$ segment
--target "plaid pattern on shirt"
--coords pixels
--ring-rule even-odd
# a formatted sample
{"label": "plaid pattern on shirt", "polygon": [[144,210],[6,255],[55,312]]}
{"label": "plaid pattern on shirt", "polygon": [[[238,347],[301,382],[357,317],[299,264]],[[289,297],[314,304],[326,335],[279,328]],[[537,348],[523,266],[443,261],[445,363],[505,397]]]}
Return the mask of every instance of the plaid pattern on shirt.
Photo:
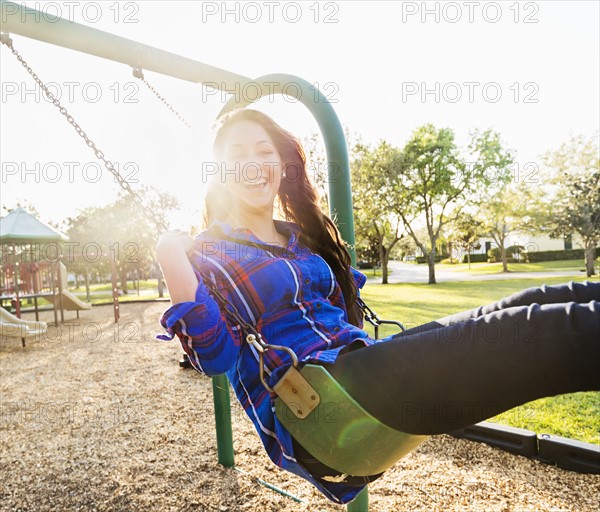
{"label": "plaid pattern on shirt", "polygon": [[[199,372],[210,376],[225,373],[238,399],[254,425],[271,460],[278,466],[308,480],[335,503],[348,503],[363,488],[315,479],[294,458],[291,435],[275,417],[273,400],[277,396],[268,392],[260,382],[258,356],[254,347],[244,342],[243,334],[231,317],[223,313],[209,291],[201,275],[207,276],[222,294],[233,303],[243,318],[254,326],[267,342],[292,347],[301,362],[335,362],[340,350],[357,339],[368,345],[384,341],[371,339],[364,330],[348,323],[346,308],[341,290],[330,267],[323,258],[298,242],[300,227],[292,222],[275,221],[276,229],[288,237],[287,248],[262,242],[248,229],[235,229],[218,220],[196,237],[194,251],[190,261],[199,280],[194,302],[184,302],[173,305],[164,312],[159,321],[169,335],[157,335],[158,339],[169,340],[178,337],[194,368]],[[272,388],[292,362],[287,352],[270,350],[264,354],[267,382]],[[358,288],[362,288],[366,280],[366,275],[351,267],[351,271]]]}

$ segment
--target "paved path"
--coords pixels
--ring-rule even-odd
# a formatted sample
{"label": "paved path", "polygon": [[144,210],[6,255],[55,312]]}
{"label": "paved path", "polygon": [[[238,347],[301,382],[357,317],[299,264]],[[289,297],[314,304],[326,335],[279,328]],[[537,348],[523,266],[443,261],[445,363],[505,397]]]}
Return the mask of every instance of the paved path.
{"label": "paved path", "polygon": [[[482,274],[458,271],[446,265],[437,264],[435,268],[436,282],[463,281],[473,280],[480,281],[527,278],[540,278],[542,279],[556,277],[580,277],[585,275],[583,271],[576,270],[537,272],[517,272],[486,274]],[[391,283],[428,283],[428,266],[425,264],[420,264],[404,263],[392,260],[389,264],[390,273],[387,280]],[[369,282],[375,283],[381,281],[381,273],[378,269],[378,275],[373,278],[371,269],[366,269],[361,271],[367,275]],[[597,279],[597,277],[593,277],[589,279]]]}

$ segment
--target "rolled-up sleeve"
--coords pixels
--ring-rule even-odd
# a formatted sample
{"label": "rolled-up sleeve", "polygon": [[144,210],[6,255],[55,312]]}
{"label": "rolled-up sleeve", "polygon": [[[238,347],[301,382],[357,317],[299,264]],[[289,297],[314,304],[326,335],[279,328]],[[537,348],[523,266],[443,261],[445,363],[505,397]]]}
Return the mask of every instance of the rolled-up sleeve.
{"label": "rolled-up sleeve", "polygon": [[363,287],[367,280],[367,276],[363,273],[351,266],[350,265],[350,270],[353,276],[357,289],[359,290]]}
{"label": "rolled-up sleeve", "polygon": [[177,336],[192,365],[197,371],[210,376],[226,373],[236,362],[240,352],[242,338],[238,326],[231,326],[219,308],[217,303],[209,293],[208,289],[197,273],[199,284],[193,302],[182,302],[173,305],[164,312],[160,319],[161,326],[166,330],[168,334],[160,334],[155,337],[161,340],[171,340]]}

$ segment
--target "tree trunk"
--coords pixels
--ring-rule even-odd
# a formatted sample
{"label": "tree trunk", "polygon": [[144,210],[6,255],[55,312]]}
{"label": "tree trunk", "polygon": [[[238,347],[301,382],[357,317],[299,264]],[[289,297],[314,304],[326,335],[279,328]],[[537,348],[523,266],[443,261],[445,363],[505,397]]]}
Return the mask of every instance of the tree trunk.
{"label": "tree trunk", "polygon": [[500,248],[502,264],[503,268],[503,272],[508,272],[507,259],[506,249],[503,241]]}
{"label": "tree trunk", "polygon": [[159,298],[163,298],[164,296],[164,285],[162,277],[162,273],[157,263],[155,267],[158,281],[158,288]]}
{"label": "tree trunk", "polygon": [[127,273],[126,269],[123,268],[120,273],[121,287],[123,294],[127,294],[128,293],[127,286]]}
{"label": "tree trunk", "polygon": [[382,284],[388,284],[388,278],[389,272],[388,268],[389,260],[389,252],[386,252],[386,253],[382,261]]}
{"label": "tree trunk", "polygon": [[429,274],[429,279],[428,284],[436,284],[435,273],[435,262],[436,250],[434,245],[433,248],[429,254],[428,252],[427,258]]}
{"label": "tree trunk", "polygon": [[387,253],[386,249],[380,241],[379,247],[379,251],[382,268],[382,284],[388,284],[388,262]]}
{"label": "tree trunk", "polygon": [[89,277],[89,273],[87,267],[84,271],[84,279],[86,291],[86,300],[87,302],[91,302],[90,292]]}
{"label": "tree trunk", "polygon": [[595,240],[590,240],[585,245],[585,253],[586,271],[587,277],[591,277],[591,276],[595,275],[595,269],[594,267],[596,255]]}

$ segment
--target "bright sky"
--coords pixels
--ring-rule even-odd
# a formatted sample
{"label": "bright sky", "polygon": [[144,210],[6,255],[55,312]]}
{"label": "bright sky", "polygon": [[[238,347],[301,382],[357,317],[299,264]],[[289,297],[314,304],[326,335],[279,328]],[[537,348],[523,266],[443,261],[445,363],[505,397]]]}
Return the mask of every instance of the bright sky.
{"label": "bright sky", "polygon": [[[414,129],[427,122],[454,129],[459,145],[466,146],[470,129],[491,127],[500,132],[507,145],[516,150],[520,168],[529,162],[540,163],[540,155],[567,140],[570,132],[592,135],[599,129],[600,2],[595,1],[475,2],[384,2],[350,1],[323,2],[77,1],[65,2],[17,2],[42,11],[50,19],[55,15],[250,77],[279,72],[297,75],[320,87],[331,100],[343,125],[373,145],[382,139],[402,146]],[[147,183],[180,196],[182,213],[172,221],[179,227],[198,212],[202,199],[202,161],[210,161],[209,129],[228,95],[203,92],[203,87],[149,72],[145,76],[195,128],[188,129],[132,75],[128,66],[12,34],[13,44],[43,81],[52,82],[63,103],[111,161],[118,163],[134,188]],[[35,205],[44,221],[59,222],[86,206],[109,204],[117,194],[117,186],[106,170],[98,166],[92,152],[52,104],[36,91],[33,81],[4,45],[0,52],[2,88],[0,130],[2,204],[11,208],[19,197]],[[280,96],[255,104],[301,138],[319,129],[303,105]]]}

